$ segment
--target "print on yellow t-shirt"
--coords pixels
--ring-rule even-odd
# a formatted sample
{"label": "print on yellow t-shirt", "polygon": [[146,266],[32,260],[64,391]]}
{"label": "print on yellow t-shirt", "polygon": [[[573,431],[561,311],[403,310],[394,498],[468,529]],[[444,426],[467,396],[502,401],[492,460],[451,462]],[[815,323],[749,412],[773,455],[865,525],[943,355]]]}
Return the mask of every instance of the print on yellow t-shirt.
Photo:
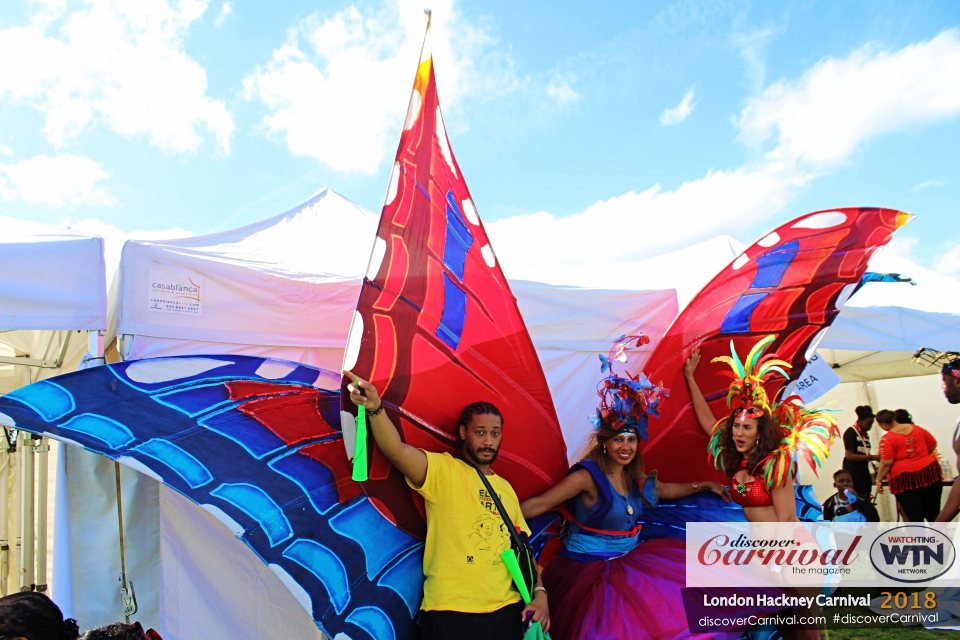
{"label": "print on yellow t-shirt", "polygon": [[[424,497],[427,519],[427,535],[425,544],[423,568],[425,579],[422,610],[445,610],[476,613],[491,612],[520,600],[519,594],[512,587],[512,581],[500,558],[500,553],[511,546],[510,534],[475,469],[451,455],[426,452],[428,463],[426,479],[419,489],[408,481],[409,485]],[[507,481],[495,474],[487,477],[514,524],[529,533],[529,529],[520,512],[517,496]]]}

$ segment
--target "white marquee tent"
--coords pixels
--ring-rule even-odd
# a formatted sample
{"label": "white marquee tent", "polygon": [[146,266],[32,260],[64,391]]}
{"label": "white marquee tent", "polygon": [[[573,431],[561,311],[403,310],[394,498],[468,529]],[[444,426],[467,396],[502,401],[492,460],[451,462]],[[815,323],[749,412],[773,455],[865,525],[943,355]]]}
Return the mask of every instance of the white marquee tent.
{"label": "white marquee tent", "polygon": [[[75,370],[87,352],[98,356],[102,345],[101,334],[106,328],[106,291],[103,241],[100,237],[8,217],[0,216],[0,395],[38,380]],[[67,530],[63,528],[50,530],[54,524],[64,522],[66,515],[65,494],[57,496],[57,519],[53,518],[53,508],[44,511],[55,495],[42,480],[47,461],[45,453],[30,453],[30,464],[36,463],[39,481],[37,489],[37,534],[36,561],[26,582],[44,585],[50,581],[54,595],[68,613],[72,610],[70,581],[60,580],[61,569],[69,570],[70,554],[62,553],[54,560],[52,577],[47,572],[50,556],[55,537]],[[22,536],[18,471],[24,460],[22,441],[19,455],[7,455],[5,445],[0,459],[0,542],[9,543],[9,552],[0,552],[0,586],[8,593],[19,589],[20,555],[31,553],[31,548],[15,544],[17,536]],[[52,461],[61,477],[64,472],[63,457],[58,455],[60,447],[52,447]],[[33,495],[26,491],[27,504]],[[44,543],[44,524],[48,535]]]}
{"label": "white marquee tent", "polygon": [[[322,190],[306,203],[286,213],[246,227],[212,235],[179,240],[126,242],[110,303],[110,333],[125,359],[207,353],[234,353],[282,358],[337,370],[377,224],[375,216],[329,190]],[[278,638],[319,636],[314,625],[274,574],[205,511],[146,477],[132,474],[124,479],[128,574],[136,585],[141,608],[138,618],[161,629],[165,638],[241,637],[252,627]],[[585,438],[599,372],[598,353],[606,353],[613,337],[642,330],[656,339],[678,312],[674,291],[601,290],[516,281],[510,282],[547,375],[572,457]],[[70,475],[71,495],[96,495],[70,514],[74,529],[94,528],[100,551],[73,549],[73,555],[88,559],[85,568],[74,562],[75,582],[89,584],[91,574],[98,572],[96,583],[115,579],[117,574],[104,571],[97,559],[117,547],[117,533],[106,530],[113,503],[108,495],[90,491],[108,484],[108,469],[77,465]],[[199,299],[178,308],[154,293],[153,283],[199,286]],[[96,616],[105,604],[95,588],[75,598],[77,611]],[[126,493],[137,496],[137,502],[127,506]],[[108,586],[106,606],[114,604]]]}

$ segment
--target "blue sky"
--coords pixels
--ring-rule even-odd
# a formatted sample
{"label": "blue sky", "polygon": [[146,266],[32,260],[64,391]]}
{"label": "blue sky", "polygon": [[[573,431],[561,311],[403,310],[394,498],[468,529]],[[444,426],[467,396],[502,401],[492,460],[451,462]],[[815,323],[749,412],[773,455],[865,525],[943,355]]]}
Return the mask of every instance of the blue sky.
{"label": "blue sky", "polygon": [[[911,211],[919,217],[898,236],[894,250],[951,277],[960,275],[960,3],[944,2],[643,2],[579,3],[434,1],[433,50],[445,120],[453,148],[502,262],[522,274],[525,267],[574,274],[649,257],[723,233],[749,243],[777,224],[808,211],[841,206],[882,206]],[[98,231],[115,242],[132,232],[201,234],[238,226],[287,210],[326,185],[376,212],[380,209],[420,47],[423,1],[281,2],[140,0],[135,3],[7,0],[0,11],[0,211],[9,215]]]}

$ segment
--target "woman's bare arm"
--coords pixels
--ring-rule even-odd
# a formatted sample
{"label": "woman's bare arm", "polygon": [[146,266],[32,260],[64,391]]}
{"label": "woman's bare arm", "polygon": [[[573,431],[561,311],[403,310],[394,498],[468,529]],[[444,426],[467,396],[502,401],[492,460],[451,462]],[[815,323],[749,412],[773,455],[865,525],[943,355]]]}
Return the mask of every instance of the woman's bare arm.
{"label": "woman's bare arm", "polygon": [[878,469],[876,479],[876,493],[879,494],[883,493],[883,488],[882,484],[893,464],[893,460],[881,460]]}
{"label": "woman's bare arm", "polygon": [[664,483],[658,482],[657,487],[658,493],[661,499],[670,500],[686,497],[698,492],[707,491],[711,491],[719,496],[727,502],[730,502],[729,492],[728,488],[711,481],[704,481],[696,483]]}
{"label": "woman's bare arm", "polygon": [[542,494],[523,501],[520,505],[521,511],[525,519],[529,520],[556,507],[565,501],[582,493],[586,493],[589,497],[590,507],[596,499],[597,488],[588,470],[580,469],[566,477],[559,483]]}
{"label": "woman's bare arm", "polygon": [[684,367],[684,375],[689,388],[692,402],[697,420],[708,436],[712,435],[713,428],[717,420],[709,407],[707,402],[695,380],[694,375],[700,360],[700,354],[699,349],[694,349],[687,361]]}

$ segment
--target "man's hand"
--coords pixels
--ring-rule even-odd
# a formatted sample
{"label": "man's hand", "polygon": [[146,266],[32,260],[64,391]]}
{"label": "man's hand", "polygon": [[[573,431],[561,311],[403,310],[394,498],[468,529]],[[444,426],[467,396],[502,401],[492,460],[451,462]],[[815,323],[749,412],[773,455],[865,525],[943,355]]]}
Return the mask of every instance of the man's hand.
{"label": "man's hand", "polygon": [[344,370],[343,375],[354,382],[347,385],[351,401],[358,406],[363,406],[367,409],[372,410],[378,409],[381,405],[381,399],[375,386],[368,382],[359,378],[350,371]]}
{"label": "man's hand", "polygon": [[[397,469],[417,487],[421,487],[425,481],[428,463],[426,454],[422,451],[404,443],[401,438],[398,430],[385,411],[375,416],[368,414],[368,425],[379,450]],[[357,377],[350,371],[344,369],[343,374],[349,382],[347,386],[351,401],[358,406],[364,406],[367,410],[374,412],[382,408],[382,401],[374,385]]]}
{"label": "man's hand", "polygon": [[544,633],[549,632],[550,621],[550,617],[547,596],[546,592],[542,590],[536,590],[534,599],[524,609],[522,615],[522,621],[528,620],[528,612],[532,612],[532,620],[540,622]]}

